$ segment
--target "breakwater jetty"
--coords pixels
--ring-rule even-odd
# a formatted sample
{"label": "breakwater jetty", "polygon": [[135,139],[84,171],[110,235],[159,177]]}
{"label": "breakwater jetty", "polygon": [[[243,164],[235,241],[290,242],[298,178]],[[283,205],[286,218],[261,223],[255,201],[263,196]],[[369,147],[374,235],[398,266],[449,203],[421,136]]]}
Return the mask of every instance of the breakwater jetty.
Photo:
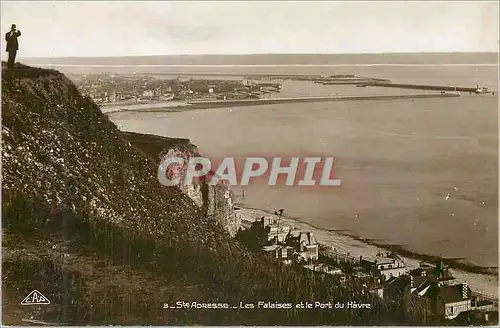
{"label": "breakwater jetty", "polygon": [[383,83],[391,83],[390,80],[386,80],[366,79],[339,79],[337,80],[319,80],[314,82],[316,83],[320,83],[324,85],[346,85],[351,84],[358,85],[356,84]]}
{"label": "breakwater jetty", "polygon": [[226,100],[192,100],[188,101],[189,107],[194,108],[224,107],[229,106],[240,106],[261,105],[272,104],[289,103],[312,102],[348,101],[377,100],[417,99],[420,98],[441,98],[458,97],[461,95],[455,94],[417,94],[413,95],[384,95],[362,96],[339,96],[317,97],[305,97],[283,98],[252,99]]}
{"label": "breakwater jetty", "polygon": [[363,87],[369,86],[378,87],[398,88],[409,89],[427,90],[434,91],[454,91],[459,92],[482,93],[489,93],[487,88],[478,86],[474,87],[449,86],[429,85],[405,84],[399,84],[384,82],[372,81],[374,82],[367,82],[359,83],[358,86]]}
{"label": "breakwater jetty", "polygon": [[391,80],[387,79],[378,78],[364,77],[358,77],[354,75],[334,75],[329,77],[315,79],[314,83],[320,83],[324,85],[348,84],[355,84],[376,83],[391,83]]}

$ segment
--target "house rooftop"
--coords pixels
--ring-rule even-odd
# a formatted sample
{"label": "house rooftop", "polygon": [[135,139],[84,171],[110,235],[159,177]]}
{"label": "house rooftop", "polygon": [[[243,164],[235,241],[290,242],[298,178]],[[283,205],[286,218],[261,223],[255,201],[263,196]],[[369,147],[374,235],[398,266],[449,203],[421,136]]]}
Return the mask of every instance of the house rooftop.
{"label": "house rooftop", "polygon": [[427,282],[427,277],[425,276],[414,276],[413,279],[413,283],[412,287],[417,288],[423,284]]}
{"label": "house rooftop", "polygon": [[279,230],[281,232],[287,233],[291,231],[292,230],[291,226],[285,225],[281,225],[274,223],[272,224],[270,224],[266,227],[268,227],[273,231]]}
{"label": "house rooftop", "polygon": [[301,243],[305,243],[307,245],[316,245],[317,243],[317,241],[313,233],[311,232],[300,233],[300,241]]}
{"label": "house rooftop", "polygon": [[[437,286],[439,285],[435,283],[426,282],[417,288],[414,293],[422,297],[431,298],[440,298],[446,303],[454,303],[471,299],[471,291],[469,287],[463,284]],[[466,294],[464,299],[464,288],[466,288]]]}
{"label": "house rooftop", "polygon": [[368,274],[360,271],[357,271],[353,273],[353,276],[357,278],[367,278],[372,276]]}
{"label": "house rooftop", "polygon": [[435,268],[430,268],[426,270],[427,277],[428,276],[433,276],[439,281],[447,281],[454,280],[455,278],[447,268],[444,268],[439,266]]}
{"label": "house rooftop", "polygon": [[463,293],[464,285],[462,284],[456,284],[458,285],[446,286],[441,286],[439,293],[439,295],[445,302],[446,303],[453,303],[471,299],[471,291],[469,287],[465,285],[466,290],[467,290],[465,295],[465,299]]}
{"label": "house rooftop", "polygon": [[261,249],[264,251],[273,251],[278,249],[282,247],[281,245],[268,245],[270,246],[265,246]]}
{"label": "house rooftop", "polygon": [[389,264],[393,263],[397,261],[397,259],[384,257],[383,258],[379,257],[378,257],[375,259],[377,264]]}

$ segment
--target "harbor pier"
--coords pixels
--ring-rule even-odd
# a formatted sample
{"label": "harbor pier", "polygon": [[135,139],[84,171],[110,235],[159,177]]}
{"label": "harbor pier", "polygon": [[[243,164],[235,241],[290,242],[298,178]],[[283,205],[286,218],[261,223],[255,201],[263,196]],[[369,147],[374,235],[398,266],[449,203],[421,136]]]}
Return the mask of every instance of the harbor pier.
{"label": "harbor pier", "polygon": [[284,98],[251,99],[225,100],[193,100],[187,101],[191,108],[205,108],[216,107],[239,106],[266,105],[269,104],[294,103],[309,102],[320,102],[343,101],[383,100],[411,99],[430,98],[443,98],[458,97],[461,95],[455,94],[441,94],[436,93],[432,94],[397,95],[381,95],[359,96],[339,96],[317,97],[306,97]]}
{"label": "harbor pier", "polygon": [[474,87],[450,86],[428,85],[406,84],[401,84],[381,82],[366,82],[357,84],[357,86],[362,87],[370,86],[375,87],[384,87],[393,88],[412,89],[422,90],[437,91],[453,91],[458,92],[481,93],[489,93],[488,88],[478,86]]}

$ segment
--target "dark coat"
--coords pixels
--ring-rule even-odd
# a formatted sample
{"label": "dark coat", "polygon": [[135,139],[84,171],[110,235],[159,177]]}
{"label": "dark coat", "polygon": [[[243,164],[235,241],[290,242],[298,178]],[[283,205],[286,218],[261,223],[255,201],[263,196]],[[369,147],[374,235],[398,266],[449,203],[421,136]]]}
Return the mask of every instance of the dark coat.
{"label": "dark coat", "polygon": [[21,36],[21,32],[19,31],[15,31],[13,34],[12,31],[9,31],[9,32],[5,34],[6,48],[6,52],[15,51],[19,50],[18,37]]}

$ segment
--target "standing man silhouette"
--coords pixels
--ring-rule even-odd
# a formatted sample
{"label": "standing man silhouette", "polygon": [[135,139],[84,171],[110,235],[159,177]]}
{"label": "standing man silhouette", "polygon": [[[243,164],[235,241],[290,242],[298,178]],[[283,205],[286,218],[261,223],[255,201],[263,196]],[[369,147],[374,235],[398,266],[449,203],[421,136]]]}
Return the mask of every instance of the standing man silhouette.
{"label": "standing man silhouette", "polygon": [[9,55],[8,62],[8,68],[13,68],[15,61],[16,55],[19,48],[18,39],[19,36],[21,36],[21,32],[16,29],[16,25],[12,23],[11,29],[5,36],[5,41],[7,42],[6,49],[6,53],[7,51]]}

